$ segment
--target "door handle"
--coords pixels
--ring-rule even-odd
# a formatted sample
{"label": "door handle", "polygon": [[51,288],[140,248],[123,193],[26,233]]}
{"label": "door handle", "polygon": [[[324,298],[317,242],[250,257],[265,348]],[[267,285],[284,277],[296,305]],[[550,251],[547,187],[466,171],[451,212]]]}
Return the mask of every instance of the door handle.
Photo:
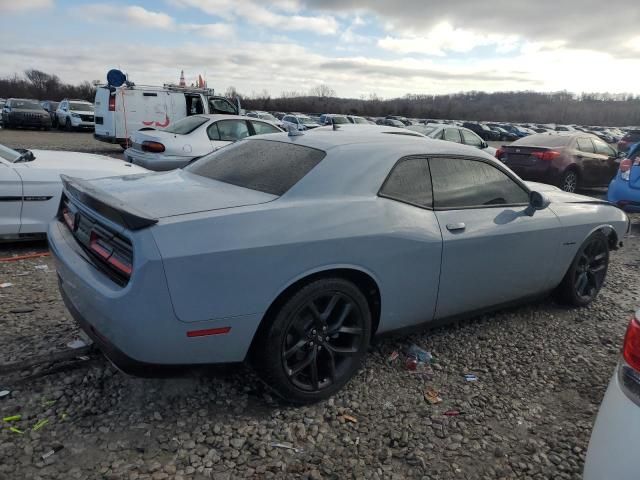
{"label": "door handle", "polygon": [[447,224],[446,227],[450,232],[466,230],[465,229],[466,227],[465,223],[460,222],[458,223]]}

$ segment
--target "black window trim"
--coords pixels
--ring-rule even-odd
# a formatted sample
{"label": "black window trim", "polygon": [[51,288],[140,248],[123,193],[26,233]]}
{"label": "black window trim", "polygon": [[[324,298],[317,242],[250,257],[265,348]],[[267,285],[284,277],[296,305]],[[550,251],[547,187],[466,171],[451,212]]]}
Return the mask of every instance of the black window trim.
{"label": "black window trim", "polygon": [[379,188],[377,195],[379,197],[416,207],[423,210],[433,211],[433,193],[432,194],[432,201],[431,206],[422,205],[411,202],[388,195],[383,192],[385,185],[398,165],[405,161],[416,159],[424,159],[427,163],[427,167],[429,171],[429,183],[433,192],[433,188],[429,160],[430,156],[422,154],[415,154],[402,157],[395,162]]}
{"label": "black window trim", "polygon": [[[478,161],[489,165],[497,169],[506,175],[525,191],[530,197],[531,190],[524,182],[512,173],[502,166],[487,159],[477,157],[458,155],[453,155],[440,154],[436,155],[428,155],[429,161],[433,158],[442,158],[456,160],[465,160]],[[493,208],[522,207],[529,206],[529,203],[503,204],[491,205],[464,206],[451,208],[452,207],[435,207],[435,192],[434,190],[433,199],[433,211],[446,211],[467,210]],[[429,171],[431,176],[430,163],[429,165]],[[433,189],[433,179],[431,179],[432,187]]]}

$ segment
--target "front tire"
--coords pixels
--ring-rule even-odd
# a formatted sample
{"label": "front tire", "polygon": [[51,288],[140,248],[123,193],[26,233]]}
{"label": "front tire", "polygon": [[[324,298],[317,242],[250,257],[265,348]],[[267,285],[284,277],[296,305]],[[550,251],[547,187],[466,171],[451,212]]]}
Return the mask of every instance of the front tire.
{"label": "front tire", "polygon": [[67,132],[71,132],[73,129],[71,122],[69,118],[67,118],[65,124],[65,129]]}
{"label": "front tire", "polygon": [[571,306],[582,307],[589,305],[597,296],[605,280],[609,262],[609,244],[606,235],[600,231],[596,231],[588,237],[578,251],[570,267],[562,281],[555,291],[556,298],[560,301]]}
{"label": "front tire", "polygon": [[368,348],[371,335],[371,312],[366,298],[357,286],[343,278],[327,278],[314,281],[302,287],[290,296],[267,321],[268,326],[260,331],[253,357],[253,365],[266,385],[284,400],[299,404],[315,402],[329,397],[342,388],[353,376],[359,368]]}

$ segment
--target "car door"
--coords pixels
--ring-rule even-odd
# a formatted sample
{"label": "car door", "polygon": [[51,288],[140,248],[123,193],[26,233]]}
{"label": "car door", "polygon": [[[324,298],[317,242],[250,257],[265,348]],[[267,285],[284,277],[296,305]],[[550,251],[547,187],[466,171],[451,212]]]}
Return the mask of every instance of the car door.
{"label": "car door", "polygon": [[587,185],[591,186],[597,184],[601,168],[602,168],[600,156],[596,154],[592,140],[588,137],[578,137],[575,141],[575,158],[580,170],[580,183],[583,185]]}
{"label": "car door", "polygon": [[518,179],[492,162],[482,159],[434,157],[429,160],[433,186],[434,210],[442,233],[443,247],[439,292],[435,318],[444,318],[505,303],[542,292],[550,288],[550,276],[560,243],[560,222],[551,209],[536,211],[532,217],[527,214],[529,192]]}
{"label": "car door", "polygon": [[21,223],[20,219],[23,202],[23,187],[21,178],[15,170],[12,164],[4,159],[0,159],[0,236],[5,235],[18,235]]}
{"label": "car door", "polygon": [[617,154],[613,148],[608,145],[601,139],[592,139],[599,162],[598,174],[595,180],[595,185],[608,185],[611,180],[617,173],[619,166],[619,159],[617,158]]}

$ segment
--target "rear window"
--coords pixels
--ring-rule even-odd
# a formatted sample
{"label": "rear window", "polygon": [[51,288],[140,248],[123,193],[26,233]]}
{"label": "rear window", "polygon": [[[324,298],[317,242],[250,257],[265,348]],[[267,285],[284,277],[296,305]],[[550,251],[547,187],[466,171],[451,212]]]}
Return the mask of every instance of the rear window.
{"label": "rear window", "polygon": [[164,131],[171,133],[184,135],[190,133],[208,121],[207,117],[197,116],[190,116],[179,120],[165,128]]}
{"label": "rear window", "polygon": [[283,195],[319,163],[327,154],[323,151],[290,143],[260,140],[245,140],[234,143],[198,160],[184,169],[189,172],[219,181],[245,188],[279,196]]}
{"label": "rear window", "polygon": [[572,137],[568,136],[544,135],[540,135],[536,134],[525,137],[511,144],[513,146],[519,145],[520,146],[556,147],[563,147],[568,146],[571,141]]}

